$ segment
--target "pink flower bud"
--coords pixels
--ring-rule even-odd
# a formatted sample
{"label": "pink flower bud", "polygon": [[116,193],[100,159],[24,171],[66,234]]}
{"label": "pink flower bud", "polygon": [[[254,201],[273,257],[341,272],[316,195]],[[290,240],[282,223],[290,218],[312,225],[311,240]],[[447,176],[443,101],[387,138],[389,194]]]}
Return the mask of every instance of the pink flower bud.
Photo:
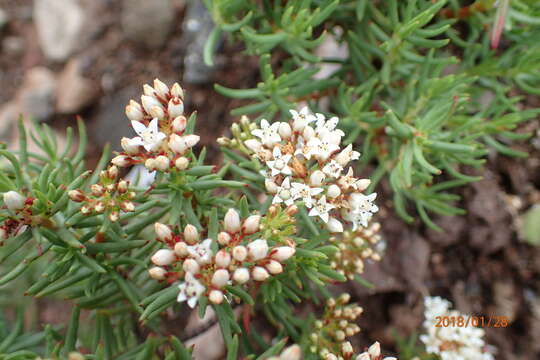
{"label": "pink flower bud", "polygon": [[196,274],[199,272],[200,268],[200,266],[195,259],[186,259],[183,263],[182,267],[184,271],[194,274]]}
{"label": "pink flower bud", "polygon": [[199,241],[199,234],[197,229],[194,225],[188,224],[184,229],[184,233],[183,231],[185,241],[189,244],[193,245]]}
{"label": "pink flower bud", "polygon": [[126,106],[125,111],[126,115],[130,121],[140,121],[142,120],[144,116],[142,107],[136,102],[132,100],[131,100],[129,105]]}
{"label": "pink flower bud", "polygon": [[229,266],[231,262],[231,256],[226,250],[222,249],[223,250],[218,251],[215,257],[215,262],[217,267],[225,268]]}
{"label": "pink flower bud", "polygon": [[217,240],[219,244],[223,246],[228,245],[231,239],[231,236],[226,232],[220,232],[219,234],[218,232]]}
{"label": "pink flower bud", "polygon": [[170,91],[170,92],[173,97],[177,97],[183,99],[184,95],[183,89],[181,87],[178,83],[174,83]]}
{"label": "pink flower bud", "polygon": [[173,233],[170,228],[166,225],[156,222],[154,225],[154,229],[158,239],[161,241],[168,241],[172,239],[173,235]]}
{"label": "pink flower bud", "polygon": [[171,150],[178,154],[183,155],[189,148],[185,140],[182,136],[175,134],[171,134],[169,140],[168,144]]}
{"label": "pink flower bud", "polygon": [[224,218],[224,227],[227,232],[231,233],[235,233],[239,232],[241,227],[239,214],[233,209],[232,208],[227,211],[227,212]]}
{"label": "pink flower bud", "polygon": [[243,284],[249,281],[250,277],[249,270],[246,268],[238,268],[234,271],[233,275],[233,279],[236,283]]}
{"label": "pink flower bud", "polygon": [[189,160],[187,158],[183,157],[179,157],[179,158],[175,160],[175,164],[176,168],[180,170],[184,170],[188,168],[189,164]]}
{"label": "pink flower bud", "polygon": [[[168,105],[168,109],[169,117],[171,118],[175,118],[179,117],[183,114],[184,110],[184,105],[182,100],[178,98],[173,98],[169,101]],[[173,128],[174,126],[174,121],[173,123]],[[184,129],[180,130],[181,131]]]}
{"label": "pink flower bud", "polygon": [[173,251],[168,249],[160,249],[152,256],[151,260],[155,265],[162,266],[169,265],[173,263],[175,259],[175,255]]}
{"label": "pink flower bud", "polygon": [[244,221],[242,229],[243,233],[249,235],[259,231],[259,229],[261,217],[260,215],[251,215]]}
{"label": "pink flower bud", "polygon": [[164,98],[168,95],[169,91],[169,89],[167,85],[158,79],[156,78],[153,83],[156,94],[163,98]]}
{"label": "pink flower bud", "polygon": [[219,269],[214,272],[214,273],[211,281],[213,285],[219,288],[226,286],[230,278],[229,272],[227,270],[223,269]]}
{"label": "pink flower bud", "polygon": [[210,292],[208,298],[211,303],[216,304],[221,304],[224,298],[223,292],[219,290],[213,290],[211,291]]}
{"label": "pink flower bud", "polygon": [[143,95],[141,98],[142,105],[145,111],[149,114],[151,113],[153,107],[156,106],[162,108],[162,106],[160,102],[154,97],[153,96]]}
{"label": "pink flower bud", "polygon": [[274,248],[271,253],[271,258],[272,258],[280,262],[283,262],[287,260],[292,256],[295,254],[295,248],[287,246],[282,246],[280,247]]}
{"label": "pink flower bud", "polygon": [[166,271],[165,269],[156,266],[149,269],[149,273],[150,277],[156,280],[161,280],[165,279]]}
{"label": "pink flower bud", "polygon": [[79,202],[81,202],[85,200],[86,198],[85,194],[80,190],[76,189],[77,190],[72,190],[68,191],[68,195],[72,201]]}
{"label": "pink flower bud", "polygon": [[175,254],[180,257],[186,257],[188,254],[188,246],[186,243],[182,242],[179,242],[175,244],[174,249]]}
{"label": "pink flower bud", "polygon": [[169,158],[163,155],[160,155],[155,158],[155,168],[158,170],[163,171],[167,171],[170,167],[170,162]]}
{"label": "pink flower bud", "polygon": [[257,266],[253,268],[252,273],[253,279],[256,281],[264,281],[269,278],[270,275],[269,274],[265,268],[258,266]]}
{"label": "pink flower bud", "polygon": [[236,260],[241,262],[245,260],[248,254],[248,250],[244,246],[240,245],[239,246],[235,246],[232,251],[233,258]]}
{"label": "pink flower bud", "polygon": [[160,120],[164,119],[165,115],[164,109],[160,106],[152,106],[149,112],[149,114],[152,118],[156,118]]}
{"label": "pink flower bud", "polygon": [[279,274],[279,273],[283,272],[283,267],[280,262],[279,262],[275,260],[270,260],[265,266],[269,273],[273,275]]}
{"label": "pink flower bud", "polygon": [[256,261],[262,259],[266,257],[268,253],[268,245],[265,239],[257,239],[247,245],[248,251],[249,254],[251,259]]}
{"label": "pink flower bud", "polygon": [[187,120],[186,117],[182,116],[179,116],[175,117],[172,123],[172,128],[173,132],[180,133],[182,133],[185,129],[187,124]]}
{"label": "pink flower bud", "polygon": [[111,160],[111,163],[117,166],[121,167],[125,167],[130,165],[130,161],[129,160],[130,158],[124,155],[118,155]]}
{"label": "pink flower bud", "polygon": [[92,194],[93,195],[97,197],[101,197],[103,194],[105,190],[103,186],[99,184],[92,184],[90,187]]}

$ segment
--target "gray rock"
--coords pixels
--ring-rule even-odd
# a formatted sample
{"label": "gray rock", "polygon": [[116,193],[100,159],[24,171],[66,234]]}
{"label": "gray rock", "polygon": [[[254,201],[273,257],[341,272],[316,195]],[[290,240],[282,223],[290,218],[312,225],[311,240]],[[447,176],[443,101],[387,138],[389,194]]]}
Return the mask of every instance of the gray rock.
{"label": "gray rock", "polygon": [[183,79],[185,83],[199,84],[206,83],[210,81],[213,73],[214,67],[210,67],[205,64],[203,58],[203,53],[206,42],[215,25],[207,9],[201,1],[192,1],[189,4],[183,25],[184,35],[184,40],[187,44],[186,53],[184,60],[185,69]]}
{"label": "gray rock", "polygon": [[34,0],[34,17],[41,48],[47,58],[56,61],[63,61],[67,59],[69,55],[79,48],[83,46],[81,42],[85,21],[85,14],[80,4],[79,0]]}
{"label": "gray rock", "polygon": [[122,27],[126,37],[147,47],[153,49],[161,47],[165,42],[173,24],[174,18],[174,8],[171,0],[156,0],[152,1],[144,0],[124,0],[121,18]]}
{"label": "gray rock", "polygon": [[83,76],[82,71],[82,62],[80,58],[74,58],[67,63],[60,75],[58,81],[56,110],[61,113],[75,113],[81,110],[93,102],[96,98],[100,89],[95,82]]}
{"label": "gray rock", "polygon": [[21,113],[26,116],[30,116],[39,121],[44,121],[51,117],[54,113],[56,96],[55,98],[57,82],[56,77],[52,71],[44,67],[34,67],[27,72],[22,85],[17,94],[17,102]]}
{"label": "gray rock", "polygon": [[8,142],[11,136],[10,136],[13,128],[18,116],[19,109],[17,103],[12,101],[0,106],[0,142]]}
{"label": "gray rock", "polygon": [[99,108],[96,119],[90,128],[91,136],[98,146],[102,146],[107,143],[111,144],[112,150],[121,151],[120,143],[121,137],[132,137],[136,135],[131,127],[131,125],[125,114],[125,108],[130,99],[138,100],[137,96],[140,96],[138,88],[133,88],[129,87],[119,91],[109,96],[104,98]]}

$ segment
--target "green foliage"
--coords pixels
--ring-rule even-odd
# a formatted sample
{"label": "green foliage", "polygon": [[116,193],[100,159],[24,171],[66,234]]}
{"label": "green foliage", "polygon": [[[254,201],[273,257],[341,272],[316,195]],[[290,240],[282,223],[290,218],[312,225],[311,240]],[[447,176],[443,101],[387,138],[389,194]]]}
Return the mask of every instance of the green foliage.
{"label": "green foliage", "polygon": [[[219,29],[245,45],[247,53],[260,56],[260,81],[254,89],[232,89],[216,83],[216,90],[229,97],[253,100],[248,104],[233,110],[232,115],[253,114],[269,119],[287,116],[288,108],[304,101],[313,109],[327,110],[340,116],[348,141],[363,149],[361,164],[375,166],[372,188],[382,179],[387,179],[394,194],[394,206],[397,213],[408,222],[415,220],[408,203],[414,204],[418,214],[428,226],[438,229],[430,214],[454,215],[464,213],[455,203],[459,198],[451,189],[482,178],[465,174],[475,167],[474,173],[481,174],[481,167],[490,148],[504,155],[521,157],[527,155],[512,148],[513,141],[526,139],[530,134],[513,132],[519,124],[537,116],[538,109],[521,111],[523,98],[515,93],[539,95],[540,84],[538,35],[540,19],[540,5],[531,1],[506,2],[496,12],[494,0],[483,0],[466,7],[463,1],[346,1],[247,2],[213,1],[207,4]],[[316,47],[328,38],[347,49],[345,56],[320,57],[315,52]],[[496,28],[497,24],[505,24],[498,50],[491,49],[493,32],[486,31],[486,27]],[[334,70],[318,74],[320,68],[332,65]],[[325,107],[326,99],[330,99],[330,108]]]}

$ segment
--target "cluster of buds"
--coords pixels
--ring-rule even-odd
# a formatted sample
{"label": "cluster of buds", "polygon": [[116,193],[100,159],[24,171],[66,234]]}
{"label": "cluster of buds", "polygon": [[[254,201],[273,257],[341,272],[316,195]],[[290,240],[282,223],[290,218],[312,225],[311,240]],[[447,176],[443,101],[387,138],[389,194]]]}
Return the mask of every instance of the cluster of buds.
{"label": "cluster of buds", "polygon": [[86,215],[106,213],[112,222],[119,220],[120,211],[127,212],[135,211],[135,206],[131,200],[135,197],[135,193],[129,190],[129,182],[119,179],[119,171],[117,167],[113,165],[106,170],[101,171],[99,181],[95,184],[92,183],[89,194],[79,189],[71,190],[67,193],[72,201],[83,203],[80,209],[81,213]]}
{"label": "cluster of buds", "polygon": [[359,158],[360,154],[352,149],[352,144],[342,149],[341,140],[344,132],[336,128],[339,121],[337,117],[326,119],[323,114],[310,114],[306,106],[299,112],[291,109],[292,119],[287,122],[277,122],[270,124],[263,119],[258,127],[250,123],[248,119],[244,118],[232,128],[235,139],[220,139],[221,144],[231,146],[257,158],[265,165],[265,170],[261,172],[265,178],[265,188],[273,197],[273,203],[290,205],[301,200],[309,210],[309,215],[320,218],[326,225],[329,231],[335,233],[344,232],[344,222],[351,222],[354,231],[360,227],[367,227],[368,223],[378,208],[373,202],[377,193],[367,195],[362,192],[370,185],[370,179],[361,179],[354,176],[352,167],[345,169],[350,162]]}
{"label": "cluster of buds", "polygon": [[174,167],[180,170],[186,170],[189,165],[189,159],[185,156],[199,141],[199,136],[185,134],[187,120],[184,114],[184,91],[177,82],[171,88],[156,78],[153,88],[146,84],[143,88],[144,93],[141,97],[141,104],[133,100],[126,106],[126,114],[138,136],[131,138],[124,137],[121,141],[121,145],[124,151],[112,159],[112,163],[121,167],[125,167],[135,164],[143,164],[150,171],[156,171],[167,172]]}
{"label": "cluster of buds", "polygon": [[194,308],[200,296],[206,296],[212,304],[220,304],[227,293],[226,285],[238,285],[247,287],[254,282],[263,282],[272,276],[280,274],[284,270],[283,265],[295,252],[295,245],[292,241],[285,246],[281,244],[270,245],[268,239],[262,237],[261,227],[262,219],[261,215],[251,215],[242,221],[237,211],[230,208],[225,215],[221,230],[215,239],[207,238],[203,240],[203,236],[194,225],[188,224],[181,233],[176,234],[169,226],[159,223],[155,223],[155,231],[158,239],[168,247],[158,250],[151,259],[155,266],[150,269],[149,273],[152,278],[173,283],[180,280],[178,302],[187,301],[188,305]]}
{"label": "cluster of buds", "polygon": [[302,356],[302,352],[300,346],[299,346],[295,344],[286,348],[281,352],[279,356],[272,356],[265,359],[267,360],[301,360]]}
{"label": "cluster of buds", "polygon": [[393,357],[384,357],[381,353],[380,345],[379,342],[375,342],[364,352],[358,355],[355,360],[397,360],[397,358]]}
{"label": "cluster of buds", "polygon": [[452,305],[449,301],[439,297],[425,297],[424,301],[425,311],[424,310],[425,319],[423,325],[426,333],[420,336],[420,340],[425,344],[427,352],[438,355],[442,360],[467,360],[471,359],[486,360],[494,360],[493,354],[487,351],[487,346],[483,338],[485,333],[483,329],[473,326],[473,324],[464,323],[463,326],[436,326],[441,318],[460,318],[465,319],[469,316],[461,313],[459,311],[450,309]]}
{"label": "cluster of buds", "polygon": [[26,229],[28,225],[32,225],[33,221],[32,212],[31,208],[35,199],[31,197],[26,197],[15,191],[8,191],[3,194],[3,199],[4,205],[2,208],[7,210],[5,214],[0,214],[0,219],[4,217],[4,220],[0,226],[0,244],[10,237],[19,235]]}
{"label": "cluster of buds", "polygon": [[352,337],[360,331],[360,327],[355,322],[358,316],[362,314],[363,310],[361,307],[355,304],[347,304],[350,300],[350,295],[346,293],[341,295],[336,299],[332,298],[328,299],[322,319],[316,320],[314,325],[316,330],[310,336],[310,345],[309,350],[313,353],[318,353],[323,360],[348,360],[352,359],[354,352],[351,343],[345,339],[348,337]]}
{"label": "cluster of buds", "polygon": [[377,261],[381,260],[381,254],[384,249],[384,241],[382,241],[379,232],[381,225],[377,222],[373,222],[366,228],[360,228],[354,231],[346,231],[339,235],[330,237],[329,241],[335,244],[339,250],[333,256],[331,263],[331,267],[339,273],[350,280],[354,279],[355,275],[364,273],[364,261]]}

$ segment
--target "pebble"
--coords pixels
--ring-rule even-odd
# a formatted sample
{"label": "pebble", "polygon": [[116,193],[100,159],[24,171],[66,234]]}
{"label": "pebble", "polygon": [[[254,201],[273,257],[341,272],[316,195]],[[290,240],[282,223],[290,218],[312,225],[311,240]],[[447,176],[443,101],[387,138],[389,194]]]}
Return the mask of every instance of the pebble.
{"label": "pebble", "polygon": [[54,114],[56,98],[57,81],[53,72],[45,67],[35,67],[27,71],[21,86],[18,91],[16,96],[19,108],[22,113],[27,116],[31,116],[39,121],[44,121],[48,119]]}
{"label": "pebble", "polygon": [[124,0],[121,16],[121,21],[123,30],[126,37],[150,49],[156,49],[163,46],[172,28],[175,14],[173,3],[169,0],[150,1],[146,0]]}
{"label": "pebble", "polygon": [[94,102],[99,92],[99,88],[97,84],[90,79],[83,76],[82,71],[82,62],[81,58],[72,58],[65,66],[58,79],[57,96],[56,108],[59,113],[66,114],[70,114],[78,112]]}

